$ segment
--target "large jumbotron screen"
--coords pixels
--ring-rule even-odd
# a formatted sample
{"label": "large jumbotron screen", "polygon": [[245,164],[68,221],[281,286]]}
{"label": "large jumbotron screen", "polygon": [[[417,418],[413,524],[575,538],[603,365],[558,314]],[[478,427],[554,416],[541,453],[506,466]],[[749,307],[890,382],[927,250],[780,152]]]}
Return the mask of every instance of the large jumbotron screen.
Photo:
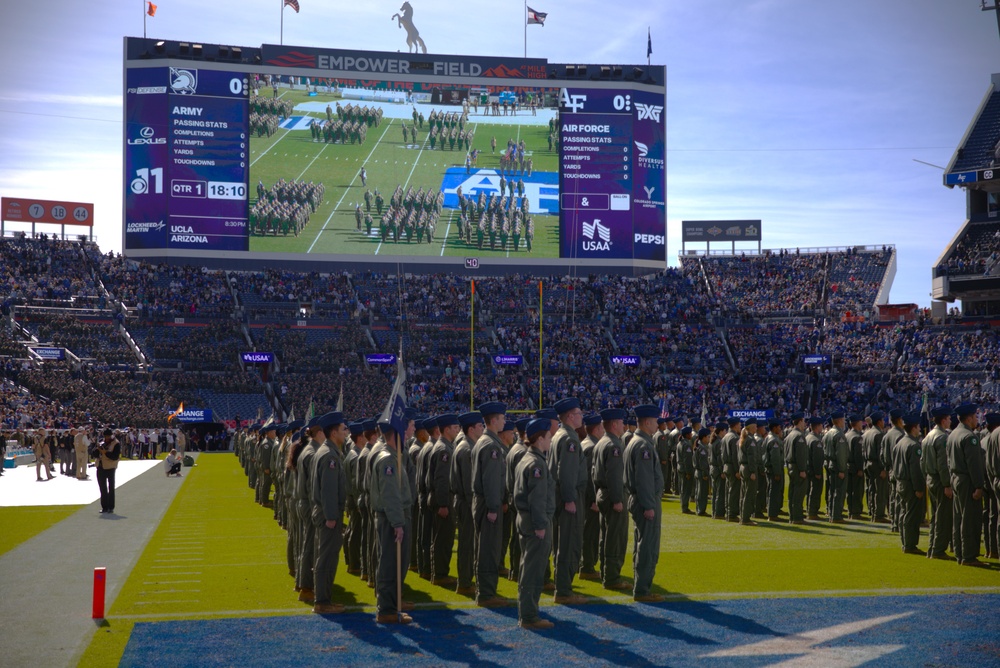
{"label": "large jumbotron screen", "polygon": [[545,258],[558,263],[612,261],[651,266],[665,260],[665,91],[663,67],[551,65],[540,59],[415,55],[264,45],[253,62],[149,54],[126,41],[125,69],[124,206],[123,249],[134,256],[182,255],[273,258],[284,253],[381,261]]}

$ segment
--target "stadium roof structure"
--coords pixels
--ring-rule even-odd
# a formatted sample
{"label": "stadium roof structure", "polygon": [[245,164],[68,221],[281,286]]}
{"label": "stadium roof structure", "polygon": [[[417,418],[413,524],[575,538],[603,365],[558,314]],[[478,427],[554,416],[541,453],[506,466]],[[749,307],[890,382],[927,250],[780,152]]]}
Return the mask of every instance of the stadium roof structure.
{"label": "stadium roof structure", "polygon": [[994,73],[987,91],[945,171],[944,184],[949,187],[955,186],[976,188],[990,192],[1000,192],[1000,73]]}

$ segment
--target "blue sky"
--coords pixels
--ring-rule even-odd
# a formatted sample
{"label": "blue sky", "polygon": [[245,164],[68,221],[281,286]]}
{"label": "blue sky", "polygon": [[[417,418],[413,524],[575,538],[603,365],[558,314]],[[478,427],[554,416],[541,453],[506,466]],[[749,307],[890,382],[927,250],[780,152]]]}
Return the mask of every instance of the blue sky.
{"label": "blue sky", "polygon": [[[942,172],[913,160],[946,165],[989,84],[990,73],[999,69],[1000,42],[994,14],[981,12],[978,0],[727,0],[683,2],[533,0],[532,8],[549,13],[545,27],[528,27],[528,55],[560,62],[644,63],[647,25],[653,34],[653,61],[668,66],[668,255],[676,262],[682,219],[761,218],[765,247],[812,247],[896,243],[900,266],[890,300],[929,305],[930,267],[965,218],[964,193],[941,186]],[[84,3],[59,0],[4,2],[0,12],[0,53],[6,72],[0,96],[0,195],[95,202],[96,233],[102,248],[120,250],[121,200],[122,35],[142,35],[141,0]],[[523,5],[515,2],[413,0],[415,22],[431,52],[520,56],[523,48]],[[157,15],[146,22],[149,37],[256,46],[279,41],[279,0],[159,0]],[[300,0],[301,14],[285,10],[285,44],[395,51],[405,48],[404,35],[389,18],[399,3],[387,1]]]}

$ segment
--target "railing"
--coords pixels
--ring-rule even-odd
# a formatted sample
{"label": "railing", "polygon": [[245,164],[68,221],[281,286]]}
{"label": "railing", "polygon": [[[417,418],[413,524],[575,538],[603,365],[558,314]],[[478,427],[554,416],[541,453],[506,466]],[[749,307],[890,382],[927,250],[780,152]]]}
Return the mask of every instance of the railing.
{"label": "railing", "polygon": [[827,247],[808,247],[765,249],[757,250],[756,248],[738,249],[734,251],[730,249],[686,249],[678,252],[678,258],[697,257],[726,257],[780,255],[783,251],[786,256],[793,255],[805,255],[835,253],[841,253],[849,251],[856,252],[872,253],[890,249],[895,250],[895,244],[885,244],[881,245],[866,245]]}

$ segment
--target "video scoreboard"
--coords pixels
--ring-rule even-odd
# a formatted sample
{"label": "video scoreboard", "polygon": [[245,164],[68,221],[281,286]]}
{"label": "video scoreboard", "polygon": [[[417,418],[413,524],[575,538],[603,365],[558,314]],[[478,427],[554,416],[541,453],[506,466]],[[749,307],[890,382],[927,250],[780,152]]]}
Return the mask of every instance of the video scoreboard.
{"label": "video scoreboard", "polygon": [[283,257],[352,262],[404,262],[464,265],[532,260],[558,265],[662,267],[666,257],[665,69],[661,66],[565,66],[532,59],[363,52],[273,45],[236,50],[242,56],[226,59],[227,47],[198,44],[202,58],[193,57],[190,45],[126,38],[124,84],[123,250],[128,256],[271,259]]}

